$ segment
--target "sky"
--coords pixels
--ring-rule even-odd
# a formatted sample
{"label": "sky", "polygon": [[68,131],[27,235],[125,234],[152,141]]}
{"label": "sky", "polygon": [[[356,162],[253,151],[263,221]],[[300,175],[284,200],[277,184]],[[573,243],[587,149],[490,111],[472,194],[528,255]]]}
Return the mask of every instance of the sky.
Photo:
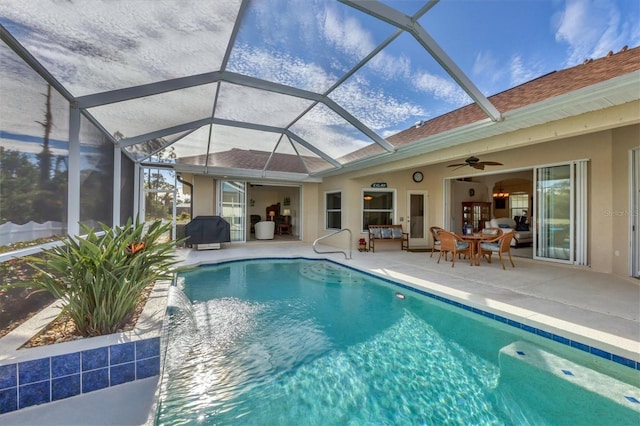
{"label": "sky", "polygon": [[[394,33],[395,28],[333,0],[251,0],[226,64],[226,70],[306,91],[323,94],[383,138],[412,126],[416,121],[429,119],[471,103],[471,99],[409,33],[401,35],[344,81],[340,81],[374,49]],[[216,71],[222,67],[240,0],[143,0],[115,1],[89,0],[1,0],[0,22],[76,97],[175,78]],[[585,60],[640,45],[640,2],[636,0],[441,0],[417,21],[486,97],[548,73],[580,64]],[[311,101],[223,83],[218,94],[215,84],[89,109],[110,133],[118,131],[129,137],[208,117],[215,103],[218,118],[275,126],[288,126],[311,144],[335,157],[372,143],[371,139],[353,127],[348,118]],[[28,106],[41,102],[42,84],[32,85],[38,78],[32,73],[25,73],[7,47],[0,50],[0,98],[23,100],[1,103],[0,129],[12,133],[33,133],[37,116]],[[222,151],[231,147],[272,149],[279,139],[270,135],[262,141],[246,132],[225,129],[212,149]],[[209,147],[207,130],[190,135],[201,140],[177,142],[177,155],[196,155]],[[382,2],[409,16],[414,14],[425,2],[386,0]],[[58,137],[64,138],[64,120],[59,120]],[[35,117],[24,121],[25,114]]]}

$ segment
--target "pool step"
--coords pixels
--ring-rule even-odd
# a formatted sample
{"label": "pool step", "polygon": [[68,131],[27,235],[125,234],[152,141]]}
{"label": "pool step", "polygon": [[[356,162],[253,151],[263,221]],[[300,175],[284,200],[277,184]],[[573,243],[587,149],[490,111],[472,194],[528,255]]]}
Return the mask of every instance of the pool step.
{"label": "pool step", "polygon": [[[637,412],[640,413],[640,388],[613,378],[548,352],[533,344],[522,341],[517,341],[500,349],[500,358],[501,370],[505,370],[505,374],[517,374],[523,385],[527,385],[527,379],[530,378],[523,369],[518,368],[517,364],[525,363],[530,366],[548,373],[563,381]],[[567,386],[554,386],[552,379],[543,384],[551,390],[549,397],[567,397],[569,396],[553,393],[554,389],[559,391]]]}
{"label": "pool step", "polygon": [[301,275],[310,280],[321,282],[337,283],[358,284],[363,283],[363,277],[355,271],[341,266],[323,262],[313,262],[312,264],[302,266],[300,270]]}

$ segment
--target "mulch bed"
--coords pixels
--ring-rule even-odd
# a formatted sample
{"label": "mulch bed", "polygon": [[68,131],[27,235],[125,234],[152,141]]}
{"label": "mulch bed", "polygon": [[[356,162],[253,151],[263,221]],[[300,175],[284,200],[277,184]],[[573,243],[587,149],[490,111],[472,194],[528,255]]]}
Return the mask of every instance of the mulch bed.
{"label": "mulch bed", "polygon": [[[55,320],[50,323],[39,333],[34,336],[24,344],[21,348],[29,348],[77,340],[91,336],[85,336],[78,330],[74,321],[66,313],[62,312]],[[134,312],[117,332],[124,332],[133,330],[142,312],[154,285],[152,284],[146,287]]]}
{"label": "mulch bed", "polygon": [[[26,258],[16,258],[0,263],[0,338],[5,336],[55,301],[53,295],[46,291],[41,291],[28,285],[39,272],[30,266]],[[64,312],[21,347],[28,348],[76,340],[86,337],[77,328],[75,322]],[[133,331],[154,286],[152,284],[146,287],[134,312],[117,332]],[[0,246],[0,253],[10,252],[32,246],[62,239],[59,235],[23,243],[17,243],[4,246]],[[15,287],[9,286],[26,282],[27,286]],[[35,253],[34,258],[40,255]]]}

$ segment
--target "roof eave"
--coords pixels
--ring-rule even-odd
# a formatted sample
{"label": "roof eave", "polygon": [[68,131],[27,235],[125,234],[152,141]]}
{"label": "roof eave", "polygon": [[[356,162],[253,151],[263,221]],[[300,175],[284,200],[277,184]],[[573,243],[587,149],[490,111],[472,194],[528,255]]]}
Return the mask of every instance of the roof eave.
{"label": "roof eave", "polygon": [[[338,175],[424,154],[528,128],[550,122],[568,118],[634,101],[640,100],[640,92],[637,87],[640,80],[640,70],[577,90],[503,113],[504,120],[497,122],[485,119],[412,142],[397,148],[395,152],[382,154],[345,165],[340,170],[331,170],[315,174],[322,177]],[[585,129],[585,132],[590,132],[594,129]]]}

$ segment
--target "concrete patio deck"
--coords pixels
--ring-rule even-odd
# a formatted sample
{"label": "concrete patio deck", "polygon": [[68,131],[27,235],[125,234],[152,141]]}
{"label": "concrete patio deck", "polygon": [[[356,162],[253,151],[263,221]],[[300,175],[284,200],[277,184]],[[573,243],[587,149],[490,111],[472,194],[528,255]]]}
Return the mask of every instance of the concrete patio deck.
{"label": "concrete patio deck", "polygon": [[[468,261],[459,260],[453,269],[449,261],[436,264],[437,256],[422,252],[402,252],[395,248],[374,253],[353,251],[351,260],[346,260],[342,254],[317,255],[310,245],[299,242],[255,242],[243,244],[233,244],[220,250],[202,251],[180,249],[178,253],[184,266],[203,264],[247,258],[278,257],[293,257],[326,258],[439,295],[557,334],[567,337],[636,361],[640,361],[640,280],[592,272],[587,269],[514,257],[515,268],[502,269],[496,258],[491,265],[484,262],[479,266],[469,266]],[[6,414],[0,416],[0,423],[11,425],[114,425],[151,423],[157,378],[128,384]]]}

